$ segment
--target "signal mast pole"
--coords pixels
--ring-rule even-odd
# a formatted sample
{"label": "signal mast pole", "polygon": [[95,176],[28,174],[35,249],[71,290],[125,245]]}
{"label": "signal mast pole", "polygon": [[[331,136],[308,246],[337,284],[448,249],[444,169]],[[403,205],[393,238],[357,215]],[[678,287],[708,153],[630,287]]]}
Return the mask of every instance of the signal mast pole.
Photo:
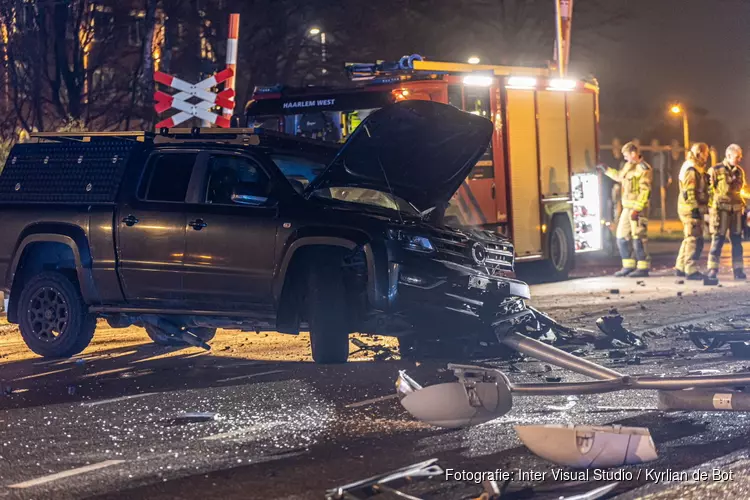
{"label": "signal mast pole", "polygon": [[554,0],[556,12],[556,40],[554,58],[558,67],[560,78],[567,76],[567,71],[570,53],[570,46],[572,19],[573,0]]}

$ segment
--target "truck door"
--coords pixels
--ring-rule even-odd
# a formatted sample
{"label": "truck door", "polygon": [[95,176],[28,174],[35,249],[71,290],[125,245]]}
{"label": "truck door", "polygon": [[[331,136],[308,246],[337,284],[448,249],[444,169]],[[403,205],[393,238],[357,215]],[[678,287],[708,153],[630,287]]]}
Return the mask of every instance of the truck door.
{"label": "truck door", "polygon": [[116,220],[119,272],[126,299],[131,303],[152,305],[182,300],[182,277],[186,222],[185,201],[192,173],[198,153],[176,150],[154,152],[149,158],[135,195],[121,204]]}
{"label": "truck door", "polygon": [[184,293],[189,304],[221,310],[240,309],[249,304],[271,304],[271,297],[277,217],[276,203],[271,195],[271,179],[259,163],[247,156],[230,152],[206,152],[201,155],[196,175],[201,177],[200,189],[196,190],[196,198],[190,201],[187,216],[187,230],[185,252]]}

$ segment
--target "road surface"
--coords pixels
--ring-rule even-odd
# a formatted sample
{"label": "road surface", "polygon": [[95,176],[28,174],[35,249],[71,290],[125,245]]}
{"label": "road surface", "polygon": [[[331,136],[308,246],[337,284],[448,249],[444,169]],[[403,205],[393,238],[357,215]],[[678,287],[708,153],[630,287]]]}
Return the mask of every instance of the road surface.
{"label": "road surface", "polygon": [[[453,380],[451,373],[440,372],[451,359],[417,363],[398,360],[374,360],[371,352],[355,352],[347,365],[321,367],[310,363],[308,337],[219,331],[209,354],[197,348],[176,349],[153,346],[141,329],[111,330],[102,323],[91,346],[80,357],[48,362],[27,353],[14,325],[0,324],[0,498],[38,499],[95,498],[109,499],[244,498],[321,499],[327,489],[435,457],[443,469],[472,472],[507,469],[545,474],[544,480],[510,482],[507,498],[555,498],[609,484],[595,479],[572,485],[553,480],[550,473],[561,468],[535,456],[518,441],[513,425],[537,423],[621,424],[649,427],[660,457],[654,462],[622,469],[640,477],[619,482],[616,498],[749,498],[750,418],[746,413],[656,411],[656,396],[647,390],[577,397],[516,397],[511,413],[486,424],[463,430],[438,429],[414,420],[395,398],[394,381],[402,369],[423,385]],[[642,280],[598,276],[532,286],[533,305],[571,326],[593,329],[595,319],[616,307],[633,331],[648,332],[649,352],[675,348],[675,355],[663,357],[640,356],[642,363],[630,366],[608,357],[609,351],[586,348],[586,358],[631,374],[683,374],[695,369],[715,369],[724,372],[746,371],[750,361],[733,358],[726,347],[717,353],[698,353],[683,335],[664,326],[689,323],[719,326],[730,320],[736,328],[750,324],[750,283],[736,282],[724,273],[721,287],[705,287],[699,283],[678,284],[666,269],[660,275]],[[532,361],[509,363],[483,359],[486,364],[501,366],[515,382],[544,382],[547,376],[575,382],[585,378]],[[480,485],[437,478],[413,485],[413,493],[440,499],[472,498],[482,493]],[[667,481],[654,479],[654,474],[697,470],[718,471],[721,480]],[[372,346],[396,347],[392,339],[361,338]],[[629,359],[639,353],[626,348]]]}

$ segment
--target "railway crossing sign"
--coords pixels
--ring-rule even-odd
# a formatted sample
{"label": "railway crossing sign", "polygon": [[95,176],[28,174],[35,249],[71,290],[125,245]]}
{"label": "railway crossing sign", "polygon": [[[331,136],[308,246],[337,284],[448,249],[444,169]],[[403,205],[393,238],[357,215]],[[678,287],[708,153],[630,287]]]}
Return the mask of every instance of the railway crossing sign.
{"label": "railway crossing sign", "polygon": [[[155,129],[160,129],[164,127],[171,128],[193,117],[197,117],[223,128],[229,128],[231,123],[230,118],[210,111],[211,107],[218,106],[228,109],[234,109],[235,103],[232,99],[236,93],[232,88],[216,93],[210,91],[211,87],[224,82],[234,75],[232,68],[227,68],[210,77],[195,84],[190,83],[165,73],[157,71],[154,76],[155,81],[180,91],[176,94],[171,95],[157,90],[154,96],[156,113],[162,113],[172,108],[180,112],[156,124]],[[194,104],[189,101],[200,100]]]}

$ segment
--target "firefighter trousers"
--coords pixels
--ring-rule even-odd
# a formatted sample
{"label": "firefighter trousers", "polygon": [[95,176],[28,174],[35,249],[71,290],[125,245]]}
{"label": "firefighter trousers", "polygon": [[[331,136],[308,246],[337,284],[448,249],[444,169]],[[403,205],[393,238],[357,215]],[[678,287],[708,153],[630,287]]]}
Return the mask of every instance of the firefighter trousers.
{"label": "firefighter trousers", "polygon": [[711,209],[709,214],[710,228],[712,235],[712,245],[709,253],[708,268],[718,270],[723,246],[726,240],[726,236],[728,231],[732,247],[732,266],[734,270],[743,270],[742,226],[743,212],[740,210]]}
{"label": "firefighter trousers", "polygon": [[634,269],[649,270],[651,259],[648,253],[648,209],[641,212],[639,218],[635,221],[631,219],[633,209],[624,207],[621,212],[616,232],[617,243],[621,258],[623,268],[628,269]]}
{"label": "firefighter trousers", "polygon": [[684,237],[676,260],[675,269],[682,271],[689,275],[696,273],[699,270],[698,265],[704,246],[704,241],[703,220],[699,220],[693,219],[689,216],[680,215],[680,219],[683,225],[684,231]]}

